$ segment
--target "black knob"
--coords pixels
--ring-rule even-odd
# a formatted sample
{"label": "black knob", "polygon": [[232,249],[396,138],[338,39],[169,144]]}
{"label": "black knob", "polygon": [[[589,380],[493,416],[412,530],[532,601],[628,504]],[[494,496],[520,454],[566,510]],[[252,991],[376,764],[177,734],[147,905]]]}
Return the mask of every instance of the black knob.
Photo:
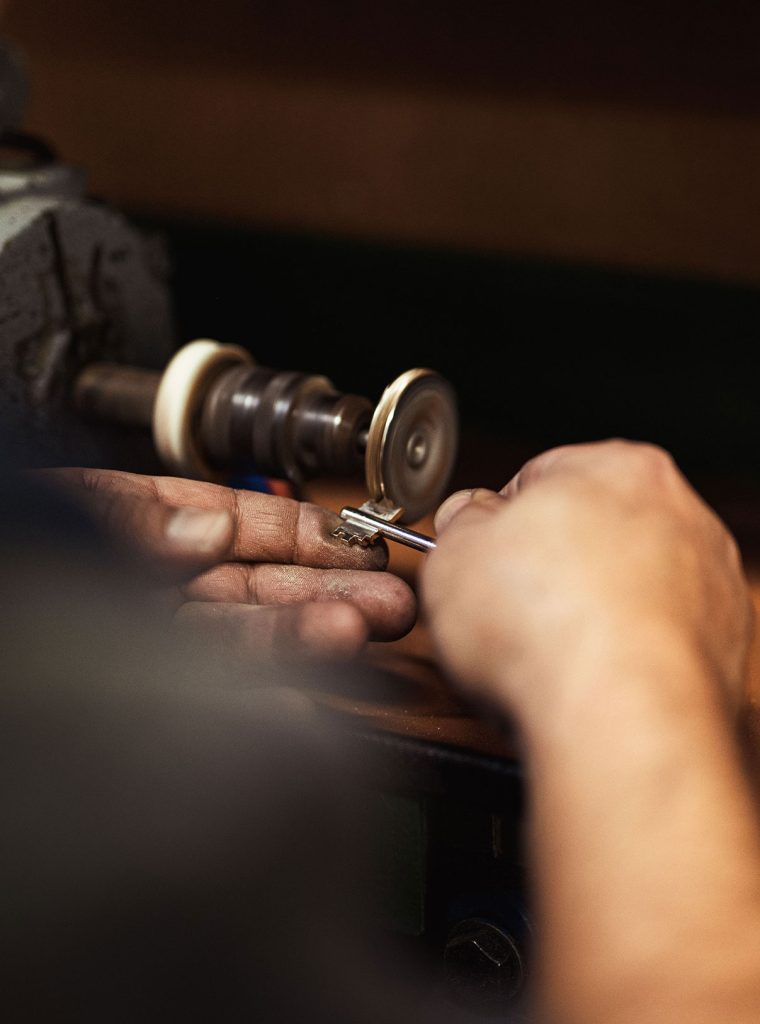
{"label": "black knob", "polygon": [[503,1007],[519,993],[523,986],[526,974],[524,958],[516,941],[510,934],[494,924],[478,919],[470,919],[460,922],[450,933],[445,947],[444,958],[447,987],[451,995],[459,1002],[482,1009],[496,1009]]}

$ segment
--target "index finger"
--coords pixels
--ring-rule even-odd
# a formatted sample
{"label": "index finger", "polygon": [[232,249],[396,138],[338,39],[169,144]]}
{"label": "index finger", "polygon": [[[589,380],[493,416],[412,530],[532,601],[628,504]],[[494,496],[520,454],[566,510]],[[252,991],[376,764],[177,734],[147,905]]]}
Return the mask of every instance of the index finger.
{"label": "index finger", "polygon": [[558,478],[593,481],[619,489],[639,489],[643,482],[655,480],[662,483],[664,479],[685,481],[670,453],[657,444],[618,438],[560,446],[549,450],[530,460],[500,492],[503,497],[511,499],[537,483],[552,478]]}
{"label": "index finger", "polygon": [[233,528],[229,549],[221,555],[223,560],[298,564],[316,568],[383,569],[387,566],[388,554],[384,543],[366,548],[348,545],[331,534],[341,521],[338,515],[318,506],[282,497],[181,478],[145,476],[117,471],[65,470],[53,472],[65,475],[69,484],[73,474],[79,474],[77,481],[84,488],[93,488],[93,476],[98,489],[135,496],[148,494],[171,507],[190,507],[212,511],[225,510],[232,516]]}
{"label": "index finger", "polygon": [[435,528],[437,533],[442,533],[459,512],[477,505],[480,512],[488,513],[500,507],[500,499],[513,499],[528,487],[554,474],[576,471],[589,465],[596,465],[605,449],[612,450],[630,446],[630,442],[612,440],[608,441],[558,446],[543,452],[526,462],[498,493],[485,488],[471,488],[454,493],[440,506],[435,516]]}
{"label": "index finger", "polygon": [[499,492],[502,497],[513,498],[527,486],[537,482],[558,470],[565,471],[585,464],[596,457],[605,445],[614,445],[620,443],[616,441],[604,441],[576,444],[560,445],[545,451],[527,461],[515,475]]}
{"label": "index finger", "polygon": [[331,534],[342,523],[338,515],[322,507],[288,498],[257,492],[220,487],[216,485],[173,478],[157,478],[156,483],[162,498],[172,504],[189,504],[201,508],[218,508],[220,503],[233,515],[234,527],[230,560],[293,564],[321,568],[385,569],[388,560],[387,549],[384,545],[365,548],[348,545]]}

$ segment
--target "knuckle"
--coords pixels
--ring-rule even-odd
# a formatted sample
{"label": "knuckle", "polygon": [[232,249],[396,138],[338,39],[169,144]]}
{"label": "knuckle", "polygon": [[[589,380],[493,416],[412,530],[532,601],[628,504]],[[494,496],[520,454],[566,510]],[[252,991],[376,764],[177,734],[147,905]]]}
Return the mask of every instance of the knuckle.
{"label": "knuckle", "polygon": [[329,536],[329,516],[317,506],[310,503],[297,502],[290,499],[283,499],[289,503],[283,507],[284,517],[290,531],[291,545],[289,561],[295,563],[302,562],[308,559],[312,551],[317,545],[320,538]]}
{"label": "knuckle", "polygon": [[660,470],[676,470],[676,464],[671,453],[657,444],[647,442],[638,444],[638,451],[640,456],[647,466]]}
{"label": "knuckle", "polygon": [[243,518],[243,512],[241,504],[241,498],[242,492],[236,488],[232,488],[229,499],[231,506],[231,511],[233,522],[233,533],[232,537],[231,548],[234,557],[237,557],[242,548],[241,537]]}
{"label": "knuckle", "polygon": [[134,501],[119,494],[104,488],[98,488],[97,495],[97,503],[98,515],[105,526],[113,532],[128,534],[138,511]]}
{"label": "knuckle", "polygon": [[614,461],[615,466],[637,480],[644,481],[662,480],[680,475],[674,459],[666,449],[654,443],[633,441],[625,439],[615,438],[604,443],[606,457]]}
{"label": "knuckle", "polygon": [[81,471],[80,481],[85,491],[92,495],[100,497],[105,494],[110,494],[112,490],[111,486],[112,482],[110,476],[99,469],[86,468]]}
{"label": "knuckle", "polygon": [[723,536],[723,541],[725,556],[731,566],[743,575],[744,571],[743,562],[743,557],[738,542],[731,532],[720,523]]}

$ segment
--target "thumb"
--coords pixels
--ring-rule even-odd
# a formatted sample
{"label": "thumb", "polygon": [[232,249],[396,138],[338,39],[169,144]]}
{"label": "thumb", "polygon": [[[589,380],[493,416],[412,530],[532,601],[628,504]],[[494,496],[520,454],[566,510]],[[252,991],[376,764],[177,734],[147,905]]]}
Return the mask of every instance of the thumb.
{"label": "thumb", "polygon": [[177,581],[191,577],[229,557],[233,539],[233,520],[229,512],[223,509],[201,509],[189,506],[178,508],[166,505],[157,498],[116,494],[109,501],[96,503],[92,510],[96,518],[118,543],[130,547],[143,558],[152,573],[166,580]]}
{"label": "thumb", "polygon": [[35,474],[37,480],[63,488],[112,541],[123,554],[137,556],[149,574],[166,582],[180,582],[229,558],[234,540],[234,524],[232,514],[224,508],[201,509],[190,505],[168,504],[159,494],[125,491],[120,484],[119,477],[106,471],[64,470],[44,470]]}
{"label": "thumb", "polygon": [[434,523],[436,534],[440,535],[456,516],[460,512],[466,507],[470,507],[475,503],[500,503],[502,500],[496,492],[485,488],[474,488],[456,492],[446,499],[439,508],[435,516]]}

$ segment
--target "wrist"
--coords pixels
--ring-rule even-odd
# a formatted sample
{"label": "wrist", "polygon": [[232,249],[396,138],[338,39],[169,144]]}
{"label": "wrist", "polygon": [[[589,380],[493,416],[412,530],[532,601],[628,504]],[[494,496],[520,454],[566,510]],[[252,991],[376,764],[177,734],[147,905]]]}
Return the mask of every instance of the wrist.
{"label": "wrist", "polygon": [[658,624],[635,631],[601,630],[568,646],[565,650],[534,661],[529,669],[507,672],[491,685],[498,706],[515,719],[528,744],[577,742],[587,732],[630,730],[634,722],[657,721],[666,727],[692,717],[705,715],[730,722],[732,715],[730,695],[723,679],[699,645],[680,633]]}

